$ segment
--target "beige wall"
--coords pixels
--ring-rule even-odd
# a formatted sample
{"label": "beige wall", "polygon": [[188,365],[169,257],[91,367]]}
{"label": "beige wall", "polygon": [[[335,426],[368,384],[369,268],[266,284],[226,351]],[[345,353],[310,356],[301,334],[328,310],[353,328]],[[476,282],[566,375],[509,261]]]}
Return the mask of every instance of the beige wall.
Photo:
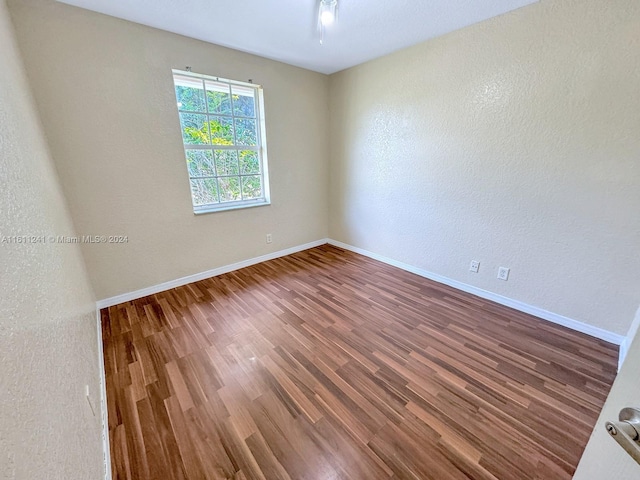
{"label": "beige wall", "polygon": [[50,243],[6,243],[8,237],[15,235],[73,235],[73,229],[27,85],[4,1],[0,0],[0,180],[0,234],[4,239],[0,244],[0,478],[25,480],[46,479],[100,479],[103,475],[100,412],[94,418],[85,397],[85,385],[89,385],[93,404],[99,410],[99,378],[94,297],[90,289],[79,249],[76,245],[58,245]]}
{"label": "beige wall", "polygon": [[[331,76],[330,85],[330,237],[375,253],[620,334],[625,334],[637,306],[640,287],[640,114],[640,3],[636,0],[542,0],[541,2]],[[495,279],[499,265],[512,268],[508,283]],[[470,260],[482,261],[479,274],[468,272]]]}
{"label": "beige wall", "polygon": [[[632,480],[640,478],[640,467],[607,433],[604,425],[606,421],[617,421],[620,410],[626,407],[640,408],[640,336],[635,332],[635,338],[632,343],[625,362],[616,379],[598,420],[577,470],[574,476],[574,480],[593,480],[616,479]],[[636,315],[635,324],[640,323],[640,308]]]}
{"label": "beige wall", "polygon": [[[79,233],[91,235],[128,234],[128,245],[83,245],[83,251],[97,298],[102,299],[326,237],[328,226],[326,133],[328,80],[326,76],[283,64],[46,0],[9,0],[9,4],[23,57],[59,175]],[[240,80],[250,79],[264,86],[272,206],[261,207],[197,216],[193,214],[170,69],[190,66],[196,72]],[[273,244],[266,245],[265,234],[273,233]]]}

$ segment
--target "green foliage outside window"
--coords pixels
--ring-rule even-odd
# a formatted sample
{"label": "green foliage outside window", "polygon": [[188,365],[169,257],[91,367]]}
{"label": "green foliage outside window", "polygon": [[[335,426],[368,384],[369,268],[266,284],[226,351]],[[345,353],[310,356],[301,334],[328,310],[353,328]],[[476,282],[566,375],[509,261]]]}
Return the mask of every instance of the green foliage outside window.
{"label": "green foliage outside window", "polygon": [[[180,112],[180,121],[185,148],[187,165],[191,182],[194,205],[202,205],[246,199],[259,198],[263,196],[258,152],[254,150],[241,150],[242,146],[253,147],[258,146],[255,100],[253,96],[206,89],[189,86],[175,85],[176,95]],[[211,145],[211,149],[189,149],[189,145]],[[236,146],[240,148],[219,150],[215,146]]]}

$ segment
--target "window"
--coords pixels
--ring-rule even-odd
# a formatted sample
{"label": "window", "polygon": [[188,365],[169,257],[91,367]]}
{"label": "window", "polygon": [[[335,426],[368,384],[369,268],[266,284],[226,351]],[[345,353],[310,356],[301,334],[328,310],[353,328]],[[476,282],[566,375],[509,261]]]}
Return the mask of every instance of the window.
{"label": "window", "polygon": [[174,70],[173,74],[178,109],[194,212],[201,213],[269,204],[269,197],[262,92],[261,86]]}

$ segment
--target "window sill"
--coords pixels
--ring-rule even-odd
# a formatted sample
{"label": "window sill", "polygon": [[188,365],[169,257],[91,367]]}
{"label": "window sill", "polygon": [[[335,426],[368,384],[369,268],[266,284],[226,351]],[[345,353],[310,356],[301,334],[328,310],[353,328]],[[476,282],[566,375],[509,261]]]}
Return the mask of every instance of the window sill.
{"label": "window sill", "polygon": [[204,206],[194,210],[194,215],[200,215],[213,213],[225,211],[267,206],[271,205],[271,201],[260,201],[262,202],[242,203],[234,204],[222,206]]}

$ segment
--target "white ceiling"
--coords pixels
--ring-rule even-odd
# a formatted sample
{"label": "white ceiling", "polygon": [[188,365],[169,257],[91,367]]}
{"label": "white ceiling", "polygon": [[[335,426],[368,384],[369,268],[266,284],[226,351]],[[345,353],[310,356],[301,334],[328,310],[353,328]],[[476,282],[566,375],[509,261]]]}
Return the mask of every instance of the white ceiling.
{"label": "white ceiling", "polygon": [[58,0],[65,3],[250,53],[327,74],[333,73],[423,41],[536,2],[537,0],[338,0],[338,21],[327,30],[324,45],[320,46],[317,19],[319,0]]}

